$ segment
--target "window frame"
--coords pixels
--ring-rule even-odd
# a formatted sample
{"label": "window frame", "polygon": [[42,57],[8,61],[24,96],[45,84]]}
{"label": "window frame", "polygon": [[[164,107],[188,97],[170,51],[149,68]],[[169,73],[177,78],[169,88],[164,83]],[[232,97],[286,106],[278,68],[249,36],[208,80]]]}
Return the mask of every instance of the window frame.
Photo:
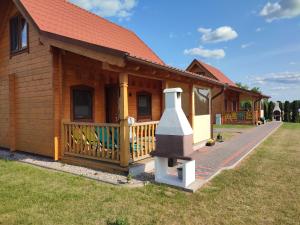
{"label": "window frame", "polygon": [[[94,88],[89,86],[83,85],[75,85],[77,86],[72,86],[70,89],[70,109],[71,121],[74,122],[94,122],[95,115],[94,117],[95,94]],[[75,113],[74,106],[75,108],[74,101],[74,91],[77,91],[75,90],[82,91],[89,91],[92,97],[91,112],[91,118],[87,119],[83,119],[75,118]]]}
{"label": "window frame", "polygon": [[[18,14],[13,16],[12,16],[9,21],[9,44],[10,42],[9,48],[10,54],[10,58],[16,55],[18,55],[27,52],[29,53],[29,24],[25,18],[20,14]],[[18,49],[16,50],[12,50],[12,20],[17,18],[18,23],[17,26],[17,31],[18,45]],[[24,48],[22,48],[22,38],[21,22],[22,19],[24,19],[27,24],[27,46]]]}
{"label": "window frame", "polygon": [[[211,115],[211,103],[212,105],[211,101],[211,97],[212,93],[210,88],[201,86],[195,86],[193,89],[193,94],[195,98],[194,103],[195,104],[194,107],[194,115],[197,116],[202,116]],[[204,114],[205,113],[200,112],[202,110],[201,108],[199,112],[198,112],[196,111],[200,109],[196,109],[196,93],[194,92],[197,92],[204,98],[206,98],[207,102],[204,104],[207,104],[207,108],[206,109],[208,112]],[[198,91],[199,89],[208,91],[208,95],[206,96],[201,93],[199,93]]]}
{"label": "window frame", "polygon": [[[143,91],[141,91],[136,93],[136,100],[137,116],[137,120],[139,121],[143,121],[152,120],[152,94],[149,92]],[[147,96],[149,99],[149,115],[140,115],[139,104],[139,96]]]}

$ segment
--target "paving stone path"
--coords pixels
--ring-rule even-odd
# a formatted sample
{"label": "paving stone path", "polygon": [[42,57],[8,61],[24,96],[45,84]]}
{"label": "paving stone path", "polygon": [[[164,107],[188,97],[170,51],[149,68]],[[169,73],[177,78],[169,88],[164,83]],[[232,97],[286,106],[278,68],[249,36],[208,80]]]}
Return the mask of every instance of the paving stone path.
{"label": "paving stone path", "polygon": [[252,128],[247,130],[241,134],[234,137],[228,141],[222,143],[218,143],[214,146],[210,147],[205,147],[201,148],[197,151],[192,154],[192,158],[196,160],[196,175],[197,179],[201,180],[206,181],[210,179],[223,169],[230,168],[234,167],[240,160],[248,154],[267,137],[279,127],[283,123],[277,122],[269,122],[267,124]]}

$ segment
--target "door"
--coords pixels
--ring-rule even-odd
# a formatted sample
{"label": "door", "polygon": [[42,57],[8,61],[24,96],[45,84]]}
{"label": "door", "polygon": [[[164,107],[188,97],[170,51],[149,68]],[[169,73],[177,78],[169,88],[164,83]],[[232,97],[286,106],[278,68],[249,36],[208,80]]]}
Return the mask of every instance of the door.
{"label": "door", "polygon": [[106,109],[106,122],[109,123],[118,123],[119,121],[119,112],[118,108],[119,104],[119,89],[118,85],[109,85],[105,87]]}

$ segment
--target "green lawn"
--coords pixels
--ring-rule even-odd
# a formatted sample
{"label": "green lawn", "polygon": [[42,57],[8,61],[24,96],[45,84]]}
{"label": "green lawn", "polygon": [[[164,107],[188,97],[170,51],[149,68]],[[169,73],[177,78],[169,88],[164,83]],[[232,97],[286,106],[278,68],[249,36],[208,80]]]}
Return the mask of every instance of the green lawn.
{"label": "green lawn", "polygon": [[194,194],[185,193],[165,186],[153,185],[135,189],[124,188],[107,185],[81,177],[46,170],[15,162],[0,160],[0,224],[7,225],[37,224],[42,225],[47,224],[51,225],[64,224],[70,225],[75,224],[106,224],[108,219],[123,218],[128,219],[129,224],[228,224],[232,225],[247,224],[300,224],[300,151],[299,144],[300,124],[284,124],[278,131],[269,138],[246,160],[235,170],[225,171],[215,178],[211,183]]}

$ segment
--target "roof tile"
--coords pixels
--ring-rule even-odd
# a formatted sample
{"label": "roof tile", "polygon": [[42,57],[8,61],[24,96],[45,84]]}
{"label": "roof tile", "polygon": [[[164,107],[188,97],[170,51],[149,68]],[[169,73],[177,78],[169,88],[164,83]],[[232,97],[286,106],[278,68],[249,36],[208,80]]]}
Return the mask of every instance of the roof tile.
{"label": "roof tile", "polygon": [[40,30],[62,36],[85,42],[96,45],[118,50],[125,52],[132,56],[136,56],[164,65],[163,61],[133,32],[96,15],[81,8],[65,0],[49,0],[45,1],[29,0],[20,0],[20,1],[39,28]]}

